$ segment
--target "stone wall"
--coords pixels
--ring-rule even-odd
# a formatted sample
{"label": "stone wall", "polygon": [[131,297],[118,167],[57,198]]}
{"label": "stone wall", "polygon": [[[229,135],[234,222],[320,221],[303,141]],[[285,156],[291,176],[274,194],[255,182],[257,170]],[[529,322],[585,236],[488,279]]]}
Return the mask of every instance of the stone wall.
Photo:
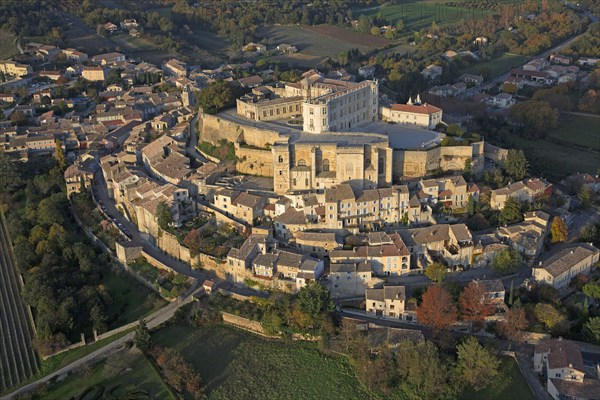
{"label": "stone wall", "polygon": [[414,178],[420,178],[434,175],[440,168],[443,172],[460,171],[464,170],[466,159],[472,159],[473,173],[478,173],[483,167],[482,152],[483,142],[479,142],[468,146],[448,146],[438,147],[428,150],[393,150],[393,177],[396,182],[402,180]]}
{"label": "stone wall", "polygon": [[231,314],[230,313],[222,312],[223,321],[228,324],[230,324],[240,328],[264,335],[266,335],[260,323],[257,321],[252,320]]}
{"label": "stone wall", "polygon": [[505,159],[507,158],[508,150],[491,144],[486,142],[484,146],[484,151],[485,157],[491,159],[500,165],[503,165]]}
{"label": "stone wall", "polygon": [[234,143],[242,141],[250,145],[258,147],[267,147],[267,145],[271,145],[280,139],[280,133],[276,131],[263,129],[253,126],[253,121],[249,120],[247,124],[243,125],[221,118],[217,115],[202,114],[201,140],[217,145],[222,138]]}
{"label": "stone wall", "polygon": [[273,176],[273,158],[272,151],[269,149],[262,150],[245,148],[236,143],[235,146],[235,153],[238,160],[236,166],[238,173],[271,177]]}

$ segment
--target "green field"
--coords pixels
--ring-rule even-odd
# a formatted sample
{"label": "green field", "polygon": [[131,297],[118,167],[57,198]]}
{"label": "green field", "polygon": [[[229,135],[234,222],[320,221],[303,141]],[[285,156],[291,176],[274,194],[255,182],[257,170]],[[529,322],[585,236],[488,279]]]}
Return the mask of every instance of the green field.
{"label": "green field", "polygon": [[535,400],[535,397],[531,391],[527,383],[523,377],[517,364],[512,358],[503,358],[501,366],[501,376],[497,378],[493,384],[485,389],[478,392],[470,390],[464,392],[459,398],[459,400],[504,400],[508,399],[523,400]]}
{"label": "green field", "polygon": [[[132,359],[127,361],[128,367],[115,377],[107,376],[104,370],[105,361],[97,365],[87,374],[83,375],[75,375],[49,388],[47,392],[42,395],[34,396],[34,399],[68,399],[81,394],[88,388],[95,386],[102,386],[105,391],[114,388],[112,393],[112,398],[125,398],[128,391],[133,390],[147,392],[149,397],[137,397],[135,398],[162,399],[176,399],[162,380],[159,374],[145,357],[140,354],[127,356]],[[94,396],[89,395],[84,398],[91,398]]]}
{"label": "green field", "polygon": [[463,73],[480,74],[488,68],[492,77],[498,76],[510,71],[512,69],[520,66],[530,60],[530,57],[511,54],[504,54],[498,58],[471,65],[461,71]]}
{"label": "green field", "polygon": [[412,31],[417,31],[421,29],[430,27],[434,21],[438,25],[456,23],[462,20],[466,21],[477,20],[491,14],[490,10],[476,8],[447,6],[445,0],[420,1],[411,0],[399,2],[401,4],[387,4],[375,7],[361,8],[353,8],[352,10],[354,19],[364,14],[369,17],[373,17],[380,13],[384,16],[382,17],[394,24],[400,19],[404,22],[405,30]]}
{"label": "green field", "polygon": [[11,33],[4,30],[0,30],[0,59],[7,59],[14,55],[19,53],[17,48],[15,44],[15,40],[16,36]]}
{"label": "green field", "polygon": [[370,399],[369,393],[359,383],[352,368],[344,358],[334,358],[322,355],[314,344],[303,342],[287,342],[267,339],[224,325],[211,325],[198,328],[173,326],[162,329],[153,335],[155,341],[162,345],[175,348],[198,370],[206,386],[206,391],[209,399],[242,399],[247,400],[258,399],[262,400],[275,399]]}
{"label": "green field", "polygon": [[510,135],[508,141],[513,147],[524,150],[529,162],[531,169],[534,173],[542,174],[546,177],[555,179],[562,178],[570,174],[578,172],[587,172],[592,174],[596,173],[600,164],[600,157],[597,152],[582,150],[555,143],[547,139],[535,140],[528,140],[516,135]]}
{"label": "green field", "polygon": [[113,309],[108,311],[118,313],[119,317],[108,329],[112,329],[137,320],[164,306],[167,302],[161,297],[136,280],[124,272],[118,273],[112,272],[104,276],[103,283],[109,291],[113,299]]}
{"label": "green field", "polygon": [[600,150],[600,117],[566,114],[561,117],[561,121],[558,127],[548,132],[548,137],[563,142],[569,142],[576,145],[596,150]]}

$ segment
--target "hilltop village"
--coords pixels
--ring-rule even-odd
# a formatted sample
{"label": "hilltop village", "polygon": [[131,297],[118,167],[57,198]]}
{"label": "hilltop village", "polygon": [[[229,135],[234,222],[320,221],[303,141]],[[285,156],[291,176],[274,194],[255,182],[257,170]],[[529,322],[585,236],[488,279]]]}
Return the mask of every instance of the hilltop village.
{"label": "hilltop village", "polygon": [[[443,329],[501,340],[507,355],[513,343],[535,345],[527,373],[543,380],[543,393],[555,399],[599,399],[598,368],[586,350],[561,336],[577,328],[589,333],[574,336],[587,342],[598,318],[588,314],[588,297],[598,309],[599,221],[600,178],[591,171],[565,175],[562,180],[534,173],[520,146],[499,146],[497,141],[487,140],[485,129],[474,131],[470,111],[456,112],[465,101],[483,108],[492,118],[519,104],[516,94],[519,89],[544,90],[592,79],[597,58],[563,56],[558,53],[530,60],[494,81],[469,72],[442,86],[443,67],[435,63],[419,68],[427,90],[392,93],[373,59],[350,72],[341,65],[278,71],[257,63],[253,57],[269,51],[284,56],[299,51],[290,44],[248,43],[241,47],[245,60],[208,69],[170,57],[159,66],[115,51],[92,55],[73,49],[29,41],[15,60],[0,61],[0,134],[2,159],[32,165],[52,157],[59,166],[75,224],[118,266],[175,306],[189,297],[200,303],[222,296],[242,304],[259,304],[274,295],[289,299],[305,290],[322,290],[333,300],[330,311],[367,329],[384,329],[412,338]],[[249,330],[276,337],[285,321],[239,323],[240,314],[227,316]],[[133,18],[118,25],[109,22],[98,27],[106,36],[120,31],[138,39],[141,28]],[[28,249],[33,249],[42,261],[51,240],[26,238]],[[473,52],[448,50],[441,57],[445,65],[461,58],[478,58]],[[469,316],[461,299],[472,290],[481,313]],[[435,309],[451,319],[428,315],[425,305],[437,293]],[[41,178],[22,189],[30,195],[44,185]],[[518,317],[525,321],[525,309],[532,323],[505,330]],[[385,25],[374,32],[394,32],[397,28]],[[482,47],[488,39],[480,35],[473,44]],[[294,332],[301,339],[314,340],[309,334]],[[53,225],[44,236],[52,237],[58,228]],[[22,214],[40,216],[26,206]],[[15,195],[10,201],[27,203]],[[318,324],[302,326],[308,331]]]}

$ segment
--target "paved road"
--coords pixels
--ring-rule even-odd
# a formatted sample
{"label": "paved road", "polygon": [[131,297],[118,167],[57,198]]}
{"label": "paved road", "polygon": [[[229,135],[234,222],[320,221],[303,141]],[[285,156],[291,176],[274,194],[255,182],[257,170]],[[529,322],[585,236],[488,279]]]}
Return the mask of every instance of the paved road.
{"label": "paved road", "polygon": [[[89,354],[81,358],[53,373],[45,376],[34,382],[22,387],[2,398],[2,400],[8,400],[13,398],[18,395],[34,389],[41,384],[45,383],[54,378],[69,374],[80,367],[89,363],[97,362],[120,350],[124,344],[134,338],[134,333],[132,332],[124,336]],[[168,320],[173,316],[177,309],[193,300],[193,293],[182,299],[171,303],[145,318],[148,328],[152,329],[160,325]]]}
{"label": "paved road", "polygon": [[196,127],[198,122],[201,118],[199,113],[197,113],[190,123],[190,139],[188,144],[186,148],[186,154],[191,157],[202,163],[206,163],[210,161],[197,151],[196,147],[198,142],[198,135],[196,131]]}
{"label": "paved road", "polygon": [[215,278],[205,271],[200,271],[193,269],[187,264],[181,261],[175,259],[164,253],[155,246],[144,239],[134,223],[125,218],[117,209],[112,199],[109,198],[102,174],[99,170],[95,175],[93,189],[94,195],[98,202],[106,208],[105,214],[111,219],[125,228],[131,237],[132,243],[143,247],[144,251],[179,273],[183,275],[201,280],[208,279],[213,279]]}

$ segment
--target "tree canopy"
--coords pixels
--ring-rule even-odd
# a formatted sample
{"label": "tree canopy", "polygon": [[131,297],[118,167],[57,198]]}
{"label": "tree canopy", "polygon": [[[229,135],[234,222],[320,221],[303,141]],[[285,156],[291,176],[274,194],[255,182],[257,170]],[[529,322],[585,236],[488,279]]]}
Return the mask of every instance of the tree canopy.
{"label": "tree canopy", "polygon": [[565,242],[568,237],[568,229],[566,224],[563,219],[557,216],[553,218],[551,229],[551,243]]}
{"label": "tree canopy", "polygon": [[201,92],[198,101],[203,111],[209,114],[215,114],[225,108],[234,104],[235,100],[235,95],[229,83],[219,79],[218,81],[212,82],[205,88]]}
{"label": "tree canopy", "polygon": [[456,370],[462,381],[473,387],[474,391],[479,391],[483,389],[493,382],[495,378],[499,376],[499,371],[500,361],[488,350],[483,347],[475,337],[469,336],[462,343],[457,346],[457,361]]}
{"label": "tree canopy", "polygon": [[522,180],[527,175],[528,163],[524,153],[522,150],[512,149],[508,151],[506,158],[504,162],[504,168],[506,172],[512,179],[517,180]]}
{"label": "tree canopy", "polygon": [[518,254],[515,250],[509,249],[499,251],[492,263],[492,267],[497,271],[504,275],[508,275],[515,272],[518,268],[520,262]]}
{"label": "tree canopy", "polygon": [[433,286],[429,286],[427,290],[423,295],[422,303],[417,309],[417,317],[420,322],[431,326],[438,331],[449,327],[457,321],[457,309],[449,292],[444,288],[438,285]]}
{"label": "tree canopy", "polygon": [[443,263],[435,262],[430,264],[429,264],[425,270],[424,274],[435,283],[442,283],[446,275],[446,267]]}

